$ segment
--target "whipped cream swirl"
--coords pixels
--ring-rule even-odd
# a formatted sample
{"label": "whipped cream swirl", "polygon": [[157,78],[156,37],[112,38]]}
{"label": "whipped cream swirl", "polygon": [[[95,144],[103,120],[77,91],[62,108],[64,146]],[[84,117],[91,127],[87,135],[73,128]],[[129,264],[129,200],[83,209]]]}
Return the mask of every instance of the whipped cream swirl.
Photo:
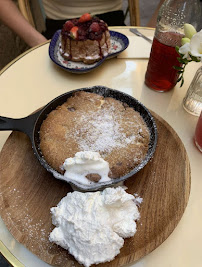
{"label": "whipped cream swirl", "polygon": [[51,242],[54,242],[70,252],[69,253],[73,255],[77,261],[87,267],[93,264],[97,264],[103,262],[107,262],[113,260],[116,255],[120,253],[120,249],[124,243],[124,238],[132,237],[136,231],[136,220],[140,219],[140,215],[133,195],[129,194],[121,187],[115,188],[107,188],[102,191],[84,193],[75,191],[72,193],[68,193],[67,196],[62,199],[56,207],[51,208],[52,218],[52,223],[56,226],[51,233],[49,238]]}

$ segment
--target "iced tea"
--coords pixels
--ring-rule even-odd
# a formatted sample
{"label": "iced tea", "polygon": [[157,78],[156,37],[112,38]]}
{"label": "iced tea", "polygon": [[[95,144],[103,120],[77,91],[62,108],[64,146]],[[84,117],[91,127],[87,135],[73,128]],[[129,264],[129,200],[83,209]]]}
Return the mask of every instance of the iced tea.
{"label": "iced tea", "polygon": [[161,33],[156,36],[153,41],[152,47],[145,77],[145,83],[148,87],[160,92],[168,91],[173,88],[176,84],[177,80],[179,76],[177,72],[173,67],[176,66],[182,66],[177,59],[179,56],[176,51],[175,46],[180,45],[182,35],[172,32],[168,32],[166,33]]}

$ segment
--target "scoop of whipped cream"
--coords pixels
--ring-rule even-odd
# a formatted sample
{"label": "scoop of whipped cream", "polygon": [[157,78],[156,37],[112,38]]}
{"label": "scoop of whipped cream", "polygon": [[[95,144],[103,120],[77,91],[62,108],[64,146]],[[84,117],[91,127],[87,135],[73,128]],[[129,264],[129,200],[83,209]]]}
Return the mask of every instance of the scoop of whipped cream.
{"label": "scoop of whipped cream", "polygon": [[90,176],[89,175],[95,174],[99,176],[99,182],[104,182],[112,180],[108,177],[109,170],[109,166],[108,162],[103,159],[98,152],[86,151],[82,151],[76,153],[74,158],[67,158],[63,164],[62,168],[65,170],[64,177],[68,180],[73,180],[79,182],[83,184],[89,184],[93,182],[86,178]]}
{"label": "scoop of whipped cream", "polygon": [[120,253],[120,249],[124,243],[124,238],[130,237],[134,235],[136,231],[136,220],[140,218],[140,214],[136,205],[134,196],[125,192],[125,191],[121,186],[116,188],[107,188],[102,191],[84,193],[75,191],[72,193],[68,193],[67,196],[62,199],[56,207],[51,208],[52,218],[52,222],[56,227],[51,233],[49,238],[51,242],[54,242],[70,252],[69,253],[73,255],[77,261],[87,267],[93,264],[97,264],[103,262],[107,262],[113,260],[116,255]]}

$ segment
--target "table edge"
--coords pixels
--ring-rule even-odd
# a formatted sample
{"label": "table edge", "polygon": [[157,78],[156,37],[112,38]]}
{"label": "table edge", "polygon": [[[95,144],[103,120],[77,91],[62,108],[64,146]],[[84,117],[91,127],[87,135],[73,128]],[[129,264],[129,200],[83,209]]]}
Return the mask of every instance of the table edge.
{"label": "table edge", "polygon": [[29,53],[38,48],[49,43],[50,41],[49,39],[47,42],[40,44],[34,47],[29,49],[18,56],[10,62],[2,69],[0,71],[0,75],[4,73],[7,69],[20,59]]}
{"label": "table edge", "polygon": [[6,260],[15,267],[24,267],[26,266],[22,264],[11,252],[4,244],[0,239],[0,252],[5,259]]}

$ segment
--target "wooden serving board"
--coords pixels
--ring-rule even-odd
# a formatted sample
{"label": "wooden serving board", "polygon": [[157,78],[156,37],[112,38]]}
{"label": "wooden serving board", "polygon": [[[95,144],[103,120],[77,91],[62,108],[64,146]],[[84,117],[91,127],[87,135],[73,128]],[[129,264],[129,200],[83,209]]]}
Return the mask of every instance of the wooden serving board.
{"label": "wooden serving board", "polygon": [[[56,179],[41,166],[33,153],[29,139],[25,134],[17,132],[13,132],[7,140],[0,154],[0,214],[7,227],[16,240],[22,244],[44,261],[55,266],[80,266],[73,257],[68,252],[54,244],[49,242],[48,237],[53,228],[51,220],[50,208],[57,205],[60,200],[72,189],[67,183]],[[127,192],[132,194],[136,193],[143,198],[143,202],[140,208],[141,219],[137,222],[137,232],[133,238],[126,239],[120,254],[110,263],[102,264],[98,266],[121,266],[136,261],[158,247],[172,232],[180,220],[183,214],[187,204],[190,192],[190,170],[188,157],[184,147],[180,139],[176,133],[162,118],[153,113],[156,121],[158,133],[158,144],[153,158],[143,169],[125,182],[125,184],[128,188]]]}

